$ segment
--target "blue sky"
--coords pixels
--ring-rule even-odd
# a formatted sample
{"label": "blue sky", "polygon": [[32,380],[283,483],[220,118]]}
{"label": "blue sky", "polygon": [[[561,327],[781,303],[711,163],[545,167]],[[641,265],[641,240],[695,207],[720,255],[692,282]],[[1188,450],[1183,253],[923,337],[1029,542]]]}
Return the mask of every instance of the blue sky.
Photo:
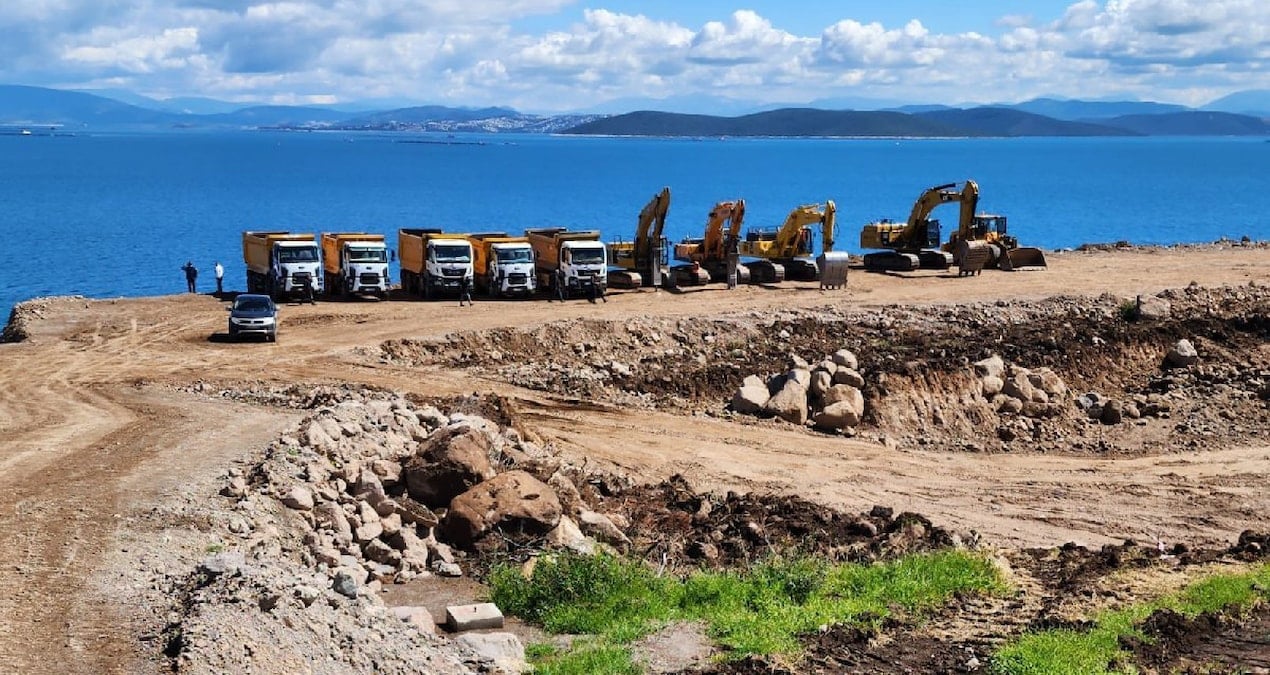
{"label": "blue sky", "polygon": [[631,105],[672,109],[686,101],[718,101],[720,108],[838,101],[957,104],[1020,101],[1044,95],[1078,98],[1127,98],[1199,105],[1235,91],[1270,88],[1270,4],[1263,0],[1094,0],[1012,3],[933,0],[893,0],[881,2],[752,2],[643,0],[17,0],[0,4],[0,82],[80,89],[125,89],[157,98],[201,96],[246,103],[329,104],[371,99],[455,105],[506,105],[529,111],[567,111]]}

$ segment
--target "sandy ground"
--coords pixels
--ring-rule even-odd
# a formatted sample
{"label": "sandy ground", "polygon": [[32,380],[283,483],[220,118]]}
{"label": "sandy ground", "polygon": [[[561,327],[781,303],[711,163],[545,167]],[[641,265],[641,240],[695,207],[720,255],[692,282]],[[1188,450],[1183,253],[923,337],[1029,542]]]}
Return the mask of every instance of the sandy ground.
{"label": "sandy ground", "polygon": [[278,344],[232,344],[208,338],[225,329],[225,305],[208,295],[96,301],[49,300],[25,342],[0,345],[0,628],[0,672],[133,672],[144,662],[125,588],[112,582],[128,559],[125,547],[162,529],[145,517],[168,491],[217,475],[231,461],[265,445],[295,419],[297,413],[175,392],[191,383],[252,380],[288,383],[366,383],[429,396],[489,392],[511,397],[537,433],[569,452],[655,480],[679,472],[706,486],[789,491],[835,506],[859,509],[877,503],[924,513],[942,525],[979,531],[985,540],[1004,546],[1048,546],[1071,540],[1092,545],[1133,537],[1192,542],[1232,538],[1270,510],[1270,446],[1114,460],[1036,455],[946,454],[812,435],[803,432],[642,410],[593,409],[455,371],[369,364],[356,350],[388,339],[439,336],[454,331],[541,323],[571,317],[673,316],[686,318],[794,307],[934,304],[1109,293],[1127,296],[1197,283],[1210,286],[1270,283],[1270,248],[1198,248],[1050,254],[1050,269],[959,278],[952,274],[874,275],[853,272],[846,291],[819,292],[813,284],[786,284],[779,288],[693,289],[680,293],[646,291],[613,293],[608,303],[484,302],[460,310],[454,302],[327,303],[284,307]]}

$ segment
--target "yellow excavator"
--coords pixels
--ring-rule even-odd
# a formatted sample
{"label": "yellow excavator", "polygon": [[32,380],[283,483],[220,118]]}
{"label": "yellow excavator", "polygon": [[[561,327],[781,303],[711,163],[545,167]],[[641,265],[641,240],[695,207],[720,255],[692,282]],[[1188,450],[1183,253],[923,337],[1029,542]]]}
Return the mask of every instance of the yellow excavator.
{"label": "yellow excavator", "polygon": [[1041,249],[1033,247],[1020,247],[1016,237],[1008,233],[1008,218],[999,214],[975,213],[979,193],[977,183],[969,179],[965,184],[958,230],[951,234],[948,242],[941,247],[944,252],[951,253],[961,275],[976,274],[984,268],[989,267],[1010,271],[1025,267],[1047,267],[1047,262]]}
{"label": "yellow excavator", "polygon": [[864,258],[865,269],[872,271],[908,271],[916,269],[948,269],[953,263],[953,256],[940,249],[942,240],[939,221],[928,218],[937,206],[958,201],[973,214],[978,198],[977,185],[971,190],[957,190],[955,182],[926,189],[917,199],[906,223],[883,220],[866,224],[860,232],[860,247],[866,249],[887,249],[881,252],[866,254]]}
{"label": "yellow excavator", "polygon": [[642,284],[655,285],[661,282],[664,261],[663,232],[670,205],[671,191],[666,187],[650,199],[640,212],[633,241],[617,241],[608,244],[610,264],[622,269],[609,272],[608,283],[612,287],[639,288]]}
{"label": "yellow excavator", "polygon": [[[694,285],[711,281],[719,282],[727,280],[728,272],[729,247],[737,241],[744,217],[745,203],[743,199],[732,201],[718,202],[709,214],[703,239],[687,238],[674,246],[674,259],[690,264],[673,269],[675,282],[679,285]],[[737,283],[750,283],[750,273],[747,267],[737,264]],[[723,226],[726,222],[728,226],[726,233]]]}
{"label": "yellow excavator", "polygon": [[[777,230],[752,228],[746,232],[745,240],[739,243],[740,255],[763,259],[774,267],[783,267],[783,276],[795,280],[817,280],[818,270],[814,259],[813,226],[819,223],[822,233],[823,251],[833,251],[836,222],[836,206],[832,200],[826,202],[823,208],[818,204],[801,205],[792,210],[781,227]],[[759,283],[766,283],[780,281],[775,272],[769,274],[764,265],[752,263],[747,265]]]}

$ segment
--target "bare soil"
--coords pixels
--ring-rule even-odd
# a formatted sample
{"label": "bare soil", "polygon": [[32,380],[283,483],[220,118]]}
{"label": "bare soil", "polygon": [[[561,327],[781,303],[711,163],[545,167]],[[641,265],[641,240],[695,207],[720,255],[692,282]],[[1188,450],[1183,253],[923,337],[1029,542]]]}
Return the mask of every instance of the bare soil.
{"label": "bare soil", "polygon": [[[876,275],[854,272],[845,291],[821,292],[813,284],[612,293],[607,304],[534,302],[336,303],[284,307],[277,344],[224,342],[224,303],[204,294],[121,300],[45,299],[18,307],[0,350],[0,662],[3,672],[151,672],[171,668],[157,635],[165,621],[141,570],[181,574],[183,561],[202,554],[198,533],[210,525],[176,520],[164,505],[208,491],[229,465],[261,451],[301,414],[267,394],[278,387],[393,390],[450,408],[468,404],[550,446],[592,475],[612,476],[590,496],[619,504],[649,535],[639,542],[645,554],[690,565],[729,565],[760,556],[768,542],[829,541],[828,553],[858,560],[885,554],[901,531],[917,546],[942,545],[944,535],[998,550],[1020,593],[1007,598],[969,599],[919,627],[907,623],[873,637],[832,629],[811,642],[812,669],[887,672],[953,670],[984,662],[1005,634],[1178,585],[1191,575],[1263,555],[1232,550],[1242,531],[1261,528],[1270,509],[1267,396],[1270,384],[1270,247],[1225,245],[1055,253],[1048,270],[1013,273]],[[871,415],[853,438],[826,434],[772,420],[736,416],[725,405],[742,377],[783,369],[791,354],[814,360],[845,346],[859,352]],[[983,407],[967,364],[992,352],[1026,367],[1054,367],[1075,392],[1168,396],[1169,414],[1106,427],[1070,412],[1023,427]],[[1124,322],[1119,313],[1123,299],[1163,293],[1174,309],[1168,320]],[[1160,369],[1162,354],[1180,337],[1196,342],[1201,364],[1179,373]],[[1222,623],[1205,644],[1233,645],[1239,632]],[[1225,662],[1196,646],[1195,663]]]}

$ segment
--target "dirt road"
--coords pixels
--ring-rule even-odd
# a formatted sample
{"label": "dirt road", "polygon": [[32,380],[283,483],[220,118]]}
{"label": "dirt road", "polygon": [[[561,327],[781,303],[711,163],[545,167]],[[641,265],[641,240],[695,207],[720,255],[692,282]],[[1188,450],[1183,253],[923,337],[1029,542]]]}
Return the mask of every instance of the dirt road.
{"label": "dirt road", "polygon": [[799,307],[931,304],[1041,298],[1061,294],[1133,296],[1198,283],[1204,286],[1270,284],[1270,248],[1202,248],[1053,254],[1050,270],[963,278],[932,272],[903,277],[854,273],[846,292],[820,292],[811,284],[727,291],[708,287],[676,293],[644,291],[612,294],[608,303],[484,302],[460,310],[453,302],[330,303],[284,307],[278,344],[230,344],[208,338],[225,327],[223,303],[205,295],[112,301],[51,300],[27,324],[30,340],[0,348],[0,535],[0,672],[130,672],[147,668],[146,652],[133,628],[141,612],[119,566],[129,564],[128,546],[162,546],[167,527],[151,510],[168,492],[215,477],[233,459],[268,444],[298,413],[186,393],[194,383],[360,383],[433,396],[488,392],[512,398],[535,433],[586,460],[616,466],[651,480],[678,472],[709,486],[795,492],[835,506],[862,508],[877,503],[924,513],[947,526],[976,529],[986,541],[1005,546],[1052,545],[1072,540],[1093,545],[1129,537],[1194,542],[1231,538],[1270,511],[1270,447],[1260,446],[1119,460],[1034,455],[947,454],[814,435],[798,429],[637,410],[582,406],[445,367],[413,368],[368,360],[364,349],[389,339],[437,337],[450,332],[533,324],[578,317],[620,321],[632,316],[698,317]]}

